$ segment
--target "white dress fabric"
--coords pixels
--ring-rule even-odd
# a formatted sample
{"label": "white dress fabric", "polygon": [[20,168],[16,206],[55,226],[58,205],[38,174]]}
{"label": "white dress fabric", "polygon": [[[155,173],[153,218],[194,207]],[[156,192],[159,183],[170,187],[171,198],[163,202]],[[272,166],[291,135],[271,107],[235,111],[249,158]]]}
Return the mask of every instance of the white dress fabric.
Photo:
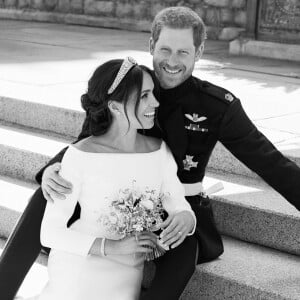
{"label": "white dress fabric", "polygon": [[[170,194],[163,204],[166,211],[170,214],[183,210],[187,210],[194,214],[184,196],[184,189],[176,175],[177,167],[172,155],[164,141],[159,150],[148,153],[96,153],[84,152],[71,145],[64,155],[61,168],[61,175],[73,184],[73,192],[64,200],[56,199],[53,204],[48,201],[41,227],[41,241],[43,245],[52,249],[49,256],[48,265],[49,280],[42,292],[36,299],[44,300],[135,300],[139,297],[143,273],[144,262],[140,255],[109,255],[105,257],[90,255],[89,251],[96,237],[104,237],[110,239],[120,239],[120,237],[109,232],[107,228],[100,226],[99,216],[108,210],[110,204],[120,189],[130,188],[135,180],[135,186],[141,190],[148,188]],[[80,219],[68,228],[67,223],[74,210],[77,201],[81,207]]]}

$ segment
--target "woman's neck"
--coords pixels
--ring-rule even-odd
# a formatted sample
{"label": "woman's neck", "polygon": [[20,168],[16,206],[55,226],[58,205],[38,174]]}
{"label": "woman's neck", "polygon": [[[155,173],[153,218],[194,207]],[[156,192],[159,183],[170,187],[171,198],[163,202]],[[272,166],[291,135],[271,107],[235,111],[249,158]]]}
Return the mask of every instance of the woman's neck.
{"label": "woman's neck", "polygon": [[133,128],[134,129],[127,129],[125,125],[126,130],[122,128],[113,123],[107,132],[103,135],[98,137],[94,137],[95,142],[99,141],[99,144],[105,145],[123,152],[138,152],[138,146],[139,148],[137,137],[138,137],[137,130]]}

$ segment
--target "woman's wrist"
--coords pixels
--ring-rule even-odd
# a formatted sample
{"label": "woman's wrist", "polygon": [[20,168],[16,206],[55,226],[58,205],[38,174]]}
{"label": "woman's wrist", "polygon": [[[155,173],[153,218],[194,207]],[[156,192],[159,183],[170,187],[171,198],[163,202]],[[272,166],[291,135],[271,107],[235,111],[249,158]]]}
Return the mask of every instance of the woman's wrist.
{"label": "woman's wrist", "polygon": [[101,256],[101,257],[113,254],[117,254],[117,249],[118,249],[117,245],[118,241],[99,237],[100,238],[96,238],[89,252],[90,255],[94,255]]}
{"label": "woman's wrist", "polygon": [[117,240],[106,239],[105,244],[104,251],[106,255],[113,255],[118,254],[117,252],[119,241]]}

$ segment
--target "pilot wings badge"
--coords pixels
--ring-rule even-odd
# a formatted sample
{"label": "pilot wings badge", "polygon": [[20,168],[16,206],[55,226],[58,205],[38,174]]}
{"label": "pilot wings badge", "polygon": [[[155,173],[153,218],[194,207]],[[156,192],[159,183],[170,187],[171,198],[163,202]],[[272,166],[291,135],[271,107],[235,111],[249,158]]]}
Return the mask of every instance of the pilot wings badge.
{"label": "pilot wings badge", "polygon": [[208,118],[204,116],[200,116],[199,118],[198,114],[194,113],[192,114],[194,115],[186,114],[185,113],[185,117],[190,120],[196,123],[204,121]]}

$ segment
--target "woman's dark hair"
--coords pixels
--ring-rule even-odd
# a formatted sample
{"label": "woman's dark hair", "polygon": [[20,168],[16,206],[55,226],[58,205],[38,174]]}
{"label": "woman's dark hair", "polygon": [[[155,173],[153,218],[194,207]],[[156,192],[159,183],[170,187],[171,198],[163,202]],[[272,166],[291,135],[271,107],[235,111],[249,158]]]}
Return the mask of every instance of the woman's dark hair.
{"label": "woman's dark hair", "polygon": [[126,116],[128,121],[128,125],[130,126],[126,108],[128,101],[132,96],[136,98],[135,109],[135,115],[138,121],[140,122],[137,116],[137,111],[139,106],[143,81],[143,71],[147,72],[155,82],[154,76],[151,71],[146,66],[136,65],[131,68],[112,94],[108,95],[107,92],[111,86],[123,62],[121,59],[113,59],[99,66],[94,72],[91,78],[89,79],[87,92],[81,96],[81,103],[82,107],[86,112],[86,119],[84,123],[83,130],[86,134],[84,135],[91,135],[98,136],[104,134],[109,128],[112,122],[112,116],[108,106],[109,101],[112,100],[123,103]]}

